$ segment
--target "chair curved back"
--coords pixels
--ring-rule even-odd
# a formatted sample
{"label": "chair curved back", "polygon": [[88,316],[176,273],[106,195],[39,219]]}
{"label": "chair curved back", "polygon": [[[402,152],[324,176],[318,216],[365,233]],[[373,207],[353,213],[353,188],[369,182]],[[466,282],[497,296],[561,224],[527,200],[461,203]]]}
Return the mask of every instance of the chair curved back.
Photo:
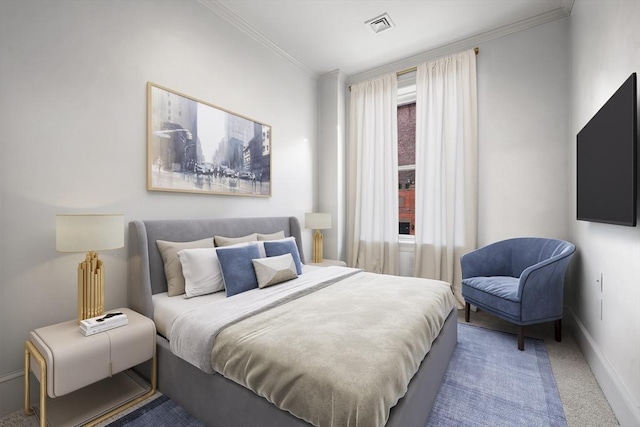
{"label": "chair curved back", "polygon": [[552,260],[564,257],[572,254],[575,250],[575,246],[568,242],[562,240],[545,238],[527,238],[516,238],[503,241],[511,254],[511,261],[512,277],[520,277],[525,270],[534,265],[548,260]]}
{"label": "chair curved back", "polygon": [[463,278],[482,276],[501,276],[520,277],[524,270],[533,265],[553,258],[571,255],[575,250],[575,246],[571,243],[557,239],[529,237],[522,237],[503,240],[485,246],[462,256],[461,261]]}

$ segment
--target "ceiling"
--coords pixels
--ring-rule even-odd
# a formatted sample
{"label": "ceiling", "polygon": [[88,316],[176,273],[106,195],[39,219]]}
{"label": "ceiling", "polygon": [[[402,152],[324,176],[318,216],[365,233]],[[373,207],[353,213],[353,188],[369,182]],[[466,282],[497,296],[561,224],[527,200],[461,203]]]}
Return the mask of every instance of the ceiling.
{"label": "ceiling", "polygon": [[[354,75],[427,52],[458,45],[463,49],[481,41],[490,39],[569,15],[574,0],[397,0],[393,1],[337,0],[198,0],[203,4],[252,37],[310,74],[318,76],[339,69],[348,76]],[[376,34],[365,22],[387,12],[396,26]]]}

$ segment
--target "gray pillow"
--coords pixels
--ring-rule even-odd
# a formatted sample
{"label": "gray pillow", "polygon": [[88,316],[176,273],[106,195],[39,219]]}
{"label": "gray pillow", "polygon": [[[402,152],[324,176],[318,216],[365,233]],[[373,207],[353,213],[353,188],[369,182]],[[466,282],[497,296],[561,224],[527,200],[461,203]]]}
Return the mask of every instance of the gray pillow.
{"label": "gray pillow", "polygon": [[253,263],[258,283],[258,288],[263,288],[297,278],[296,264],[295,263],[293,257],[289,252],[283,255],[265,258],[253,259]]}
{"label": "gray pillow", "polygon": [[260,241],[267,241],[283,239],[285,238],[284,230],[278,232],[269,234],[264,234],[258,233],[257,236],[257,240]]}
{"label": "gray pillow", "polygon": [[188,242],[174,242],[159,240],[155,241],[163,260],[165,275],[167,282],[168,296],[177,296],[185,293],[185,280],[183,275],[182,266],[177,254],[181,249],[206,248],[214,248],[213,237],[200,240]]}
{"label": "gray pillow", "polygon": [[221,247],[233,245],[240,243],[256,241],[259,239],[257,233],[253,233],[248,235],[240,237],[234,237],[214,236],[215,247]]}

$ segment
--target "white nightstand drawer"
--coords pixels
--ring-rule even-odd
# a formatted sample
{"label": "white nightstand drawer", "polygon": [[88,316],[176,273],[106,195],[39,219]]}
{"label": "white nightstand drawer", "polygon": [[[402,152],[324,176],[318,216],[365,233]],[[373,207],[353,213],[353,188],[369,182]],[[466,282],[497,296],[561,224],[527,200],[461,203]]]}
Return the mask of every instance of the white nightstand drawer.
{"label": "white nightstand drawer", "polygon": [[[44,327],[31,332],[29,339],[44,358],[47,366],[47,394],[53,398],[58,397],[105,378],[109,377],[110,347],[108,336],[104,333],[84,338],[78,330],[77,324],[74,320],[69,326],[65,324],[63,328]],[[36,377],[41,381],[38,365],[32,362],[31,367]],[[78,341],[76,335],[89,340],[84,342]]]}
{"label": "white nightstand drawer", "polygon": [[151,319],[134,312],[143,321],[136,321],[132,322],[130,316],[128,325],[107,331],[111,340],[111,353],[112,375],[125,370],[142,363],[152,358],[155,350],[155,338],[156,334],[155,325]]}

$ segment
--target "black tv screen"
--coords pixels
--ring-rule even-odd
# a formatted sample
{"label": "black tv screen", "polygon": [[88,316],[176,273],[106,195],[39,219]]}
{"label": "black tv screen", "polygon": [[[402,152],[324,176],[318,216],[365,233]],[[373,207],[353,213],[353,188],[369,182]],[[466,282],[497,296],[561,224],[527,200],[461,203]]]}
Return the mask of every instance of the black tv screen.
{"label": "black tv screen", "polygon": [[611,97],[577,135],[577,219],[580,220],[632,226],[636,226],[637,207],[637,92],[636,73],[633,73]]}

